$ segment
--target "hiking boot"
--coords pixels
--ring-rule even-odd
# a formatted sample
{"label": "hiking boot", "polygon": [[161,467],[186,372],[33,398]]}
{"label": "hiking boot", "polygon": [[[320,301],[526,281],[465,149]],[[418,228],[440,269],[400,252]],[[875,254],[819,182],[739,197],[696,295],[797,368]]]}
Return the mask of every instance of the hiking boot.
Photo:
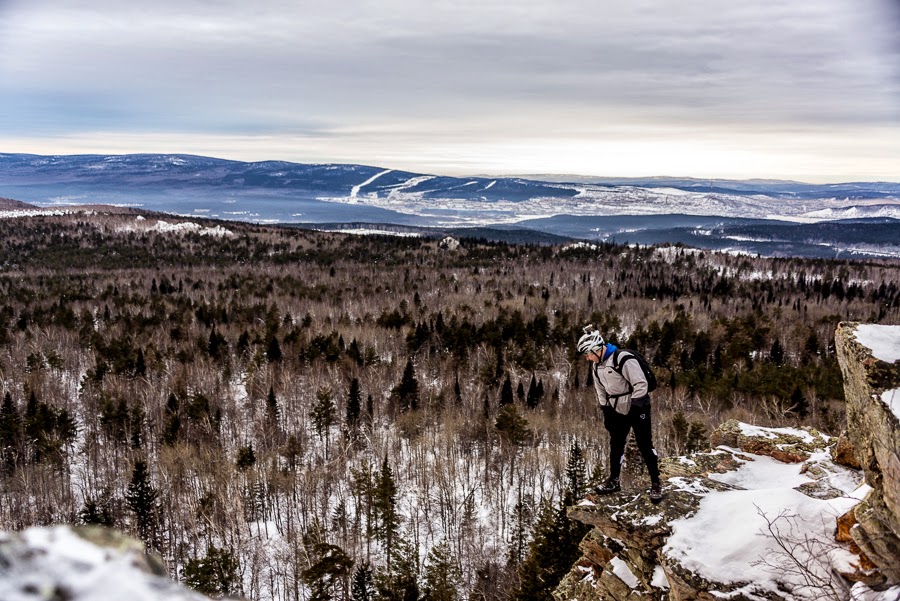
{"label": "hiking boot", "polygon": [[662,498],[662,491],[660,482],[655,482],[651,484],[649,492],[649,498],[651,502],[655,503],[659,502]]}
{"label": "hiking boot", "polygon": [[598,495],[605,495],[614,493],[620,491],[621,489],[620,483],[618,479],[609,479],[601,485],[594,488],[594,493]]}

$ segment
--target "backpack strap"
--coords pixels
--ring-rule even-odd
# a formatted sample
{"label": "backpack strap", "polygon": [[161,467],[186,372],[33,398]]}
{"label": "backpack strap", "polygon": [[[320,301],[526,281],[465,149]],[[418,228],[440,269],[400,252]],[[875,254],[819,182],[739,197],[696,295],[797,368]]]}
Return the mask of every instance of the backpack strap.
{"label": "backpack strap", "polygon": [[622,349],[616,349],[613,354],[613,369],[625,380],[629,387],[629,391],[620,395],[611,395],[615,398],[632,394],[634,389],[633,385],[623,374],[624,364],[630,359],[637,359],[632,353],[628,353],[623,356],[621,354]]}

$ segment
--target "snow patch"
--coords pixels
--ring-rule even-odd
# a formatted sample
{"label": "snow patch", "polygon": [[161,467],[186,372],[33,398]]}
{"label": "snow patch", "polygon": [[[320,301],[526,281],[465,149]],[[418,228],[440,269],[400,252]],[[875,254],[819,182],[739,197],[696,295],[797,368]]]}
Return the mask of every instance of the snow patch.
{"label": "snow patch", "polygon": [[233,232],[222,226],[207,227],[191,222],[170,223],[162,220],[158,221],[152,225],[145,225],[146,219],[139,215],[134,222],[138,225],[127,225],[117,228],[117,232],[136,232],[153,231],[163,233],[177,234],[194,233],[205,236],[221,237],[234,236]]}
{"label": "snow patch", "polygon": [[874,591],[867,586],[862,581],[854,584],[850,591],[850,597],[851,601],[895,601],[900,598],[900,585],[896,585],[884,591]]}
{"label": "snow patch", "polygon": [[596,245],[591,243],[583,242],[575,242],[562,247],[561,251],[574,250],[597,250],[600,248]]}
{"label": "snow patch", "polygon": [[368,179],[357,186],[353,186],[351,190],[350,199],[354,199],[358,198],[359,193],[362,188],[367,185],[373,182],[380,177],[392,171],[391,169],[387,169],[383,171],[374,175]]}
{"label": "snow patch", "polygon": [[408,237],[410,238],[421,237],[421,234],[414,232],[404,232],[388,230],[384,230],[365,228],[348,228],[350,229],[329,230],[321,229],[317,231],[358,235],[383,235],[401,237]]}
{"label": "snow patch", "polygon": [[871,350],[874,357],[888,363],[893,363],[900,360],[900,326],[863,324],[856,327],[855,334],[856,341]]}
{"label": "snow patch", "polygon": [[658,524],[662,521],[663,517],[657,514],[658,515],[649,515],[642,519],[640,523],[647,526],[653,526]]}
{"label": "snow patch", "polygon": [[[816,574],[826,579],[830,577],[831,561],[826,551],[833,546],[834,519],[857,504],[862,486],[846,496],[830,499],[816,499],[803,494],[793,488],[812,480],[800,473],[801,465],[781,463],[767,456],[752,455],[753,461],[743,462],[737,470],[724,474],[710,474],[709,478],[741,489],[704,495],[694,515],[671,522],[672,533],[664,548],[664,553],[687,569],[713,581],[738,586],[741,595],[751,598],[768,593],[778,593],[786,585],[792,588],[797,599],[815,599],[815,592],[808,587],[800,574],[788,569],[792,560],[784,555],[775,536],[786,541],[798,536],[807,537],[806,542],[795,549],[799,559]],[[712,592],[718,597],[728,598],[739,592]],[[677,477],[669,481],[679,486]]]}
{"label": "snow patch", "polygon": [[654,587],[664,589],[670,589],[670,584],[663,567],[659,565],[655,565],[653,575],[650,584]]}
{"label": "snow patch", "polygon": [[888,390],[883,393],[881,399],[893,413],[896,418],[900,421],[900,389],[891,389],[893,390]]}
{"label": "snow patch", "polygon": [[811,443],[815,442],[815,438],[807,431],[795,428],[769,428],[751,425],[743,423],[739,423],[741,434],[748,437],[759,437],[769,439],[774,439],[781,435],[787,435],[795,437],[806,443]]}
{"label": "snow patch", "polygon": [[147,573],[136,566],[135,555],[142,555],[142,550],[98,546],[78,536],[69,527],[57,526],[44,528],[30,528],[21,532],[22,541],[8,540],[4,534],[0,540],[5,546],[5,555],[13,560],[13,566],[3,566],[3,576],[0,580],[0,597],[6,601],[26,601],[38,598],[64,598],[57,591],[65,591],[65,598],[104,601],[123,599],[134,601],[154,601],[160,599],[200,600],[206,597],[181,587],[164,577]]}
{"label": "snow patch", "polygon": [[0,219],[5,219],[25,217],[46,216],[62,216],[72,214],[70,211],[52,210],[14,210],[10,211],[0,211]]}
{"label": "snow patch", "polygon": [[613,567],[613,572],[619,579],[632,589],[636,589],[640,586],[640,582],[624,561],[618,557],[613,557],[610,561],[610,563]]}

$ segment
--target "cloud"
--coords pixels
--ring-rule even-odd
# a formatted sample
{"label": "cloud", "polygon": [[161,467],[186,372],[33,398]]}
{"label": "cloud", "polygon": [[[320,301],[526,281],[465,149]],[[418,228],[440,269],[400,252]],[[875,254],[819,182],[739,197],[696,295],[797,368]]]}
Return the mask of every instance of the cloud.
{"label": "cloud", "polygon": [[112,0],[59,0],[49,3],[8,0],[0,8],[0,120],[4,130],[21,135],[30,131],[70,133],[98,131],[157,131],[178,134],[268,135],[278,133],[306,139],[345,137],[351,132],[420,130],[420,136],[500,145],[531,137],[610,135],[611,127],[628,125],[621,135],[678,124],[680,130],[719,128],[723,132],[766,130],[782,133],[844,127],[899,127],[896,26],[887,0],[767,0],[747,4],[713,0],[553,1],[448,0],[429,2],[406,0],[348,0],[338,3],[272,1],[193,0],[123,3]]}

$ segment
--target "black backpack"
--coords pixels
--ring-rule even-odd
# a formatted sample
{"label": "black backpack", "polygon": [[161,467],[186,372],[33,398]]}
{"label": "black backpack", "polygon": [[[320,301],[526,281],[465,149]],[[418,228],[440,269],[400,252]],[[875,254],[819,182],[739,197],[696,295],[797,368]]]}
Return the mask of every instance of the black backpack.
{"label": "black backpack", "polygon": [[[613,356],[613,369],[620,375],[622,375],[623,366],[630,359],[635,359],[638,363],[647,381],[648,387],[648,393],[654,391],[657,387],[657,379],[648,361],[639,352],[629,349],[617,349]],[[621,357],[620,362],[620,352],[624,350],[629,354]]]}

